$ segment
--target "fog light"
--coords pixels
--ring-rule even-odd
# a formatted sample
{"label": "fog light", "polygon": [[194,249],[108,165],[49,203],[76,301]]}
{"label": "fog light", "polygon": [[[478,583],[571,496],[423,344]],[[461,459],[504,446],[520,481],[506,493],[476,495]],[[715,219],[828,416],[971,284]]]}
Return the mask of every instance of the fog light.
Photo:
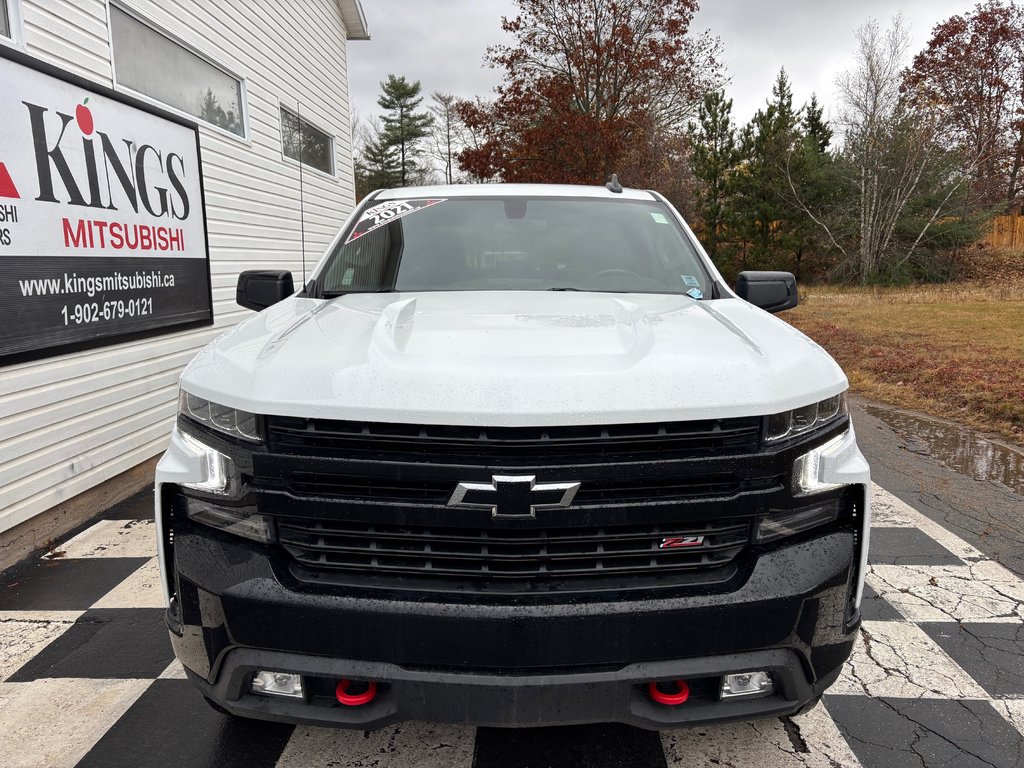
{"label": "fog light", "polygon": [[771,694],[774,689],[770,674],[765,671],[755,671],[736,674],[725,675],[722,679],[721,696],[722,700],[733,698],[761,696]]}
{"label": "fog light", "polygon": [[759,543],[765,543],[792,536],[811,529],[829,524],[839,519],[840,515],[840,500],[832,500],[823,504],[790,512],[774,512],[759,521],[756,538]]}
{"label": "fog light", "polygon": [[268,543],[274,541],[273,524],[269,518],[255,513],[252,507],[231,508],[218,506],[206,501],[188,498],[186,512],[189,519],[229,533],[263,543]]}
{"label": "fog light", "polygon": [[303,698],[301,675],[268,671],[258,671],[254,677],[251,687],[253,693],[294,698]]}

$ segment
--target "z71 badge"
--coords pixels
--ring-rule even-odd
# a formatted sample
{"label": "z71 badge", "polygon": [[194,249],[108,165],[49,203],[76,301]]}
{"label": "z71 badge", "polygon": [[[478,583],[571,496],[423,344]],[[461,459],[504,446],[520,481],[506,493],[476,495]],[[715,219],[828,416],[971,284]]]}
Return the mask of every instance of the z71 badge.
{"label": "z71 badge", "polygon": [[663,538],[659,546],[660,549],[691,548],[703,546],[706,537],[702,536],[690,536],[668,537]]}

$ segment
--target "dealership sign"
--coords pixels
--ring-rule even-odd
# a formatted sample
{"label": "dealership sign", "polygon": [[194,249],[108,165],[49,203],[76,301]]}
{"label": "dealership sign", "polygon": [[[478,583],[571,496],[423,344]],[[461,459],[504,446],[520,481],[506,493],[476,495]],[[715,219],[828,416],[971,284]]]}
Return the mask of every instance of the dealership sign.
{"label": "dealership sign", "polygon": [[195,125],[12,52],[0,51],[0,364],[212,322],[209,263],[197,129]]}

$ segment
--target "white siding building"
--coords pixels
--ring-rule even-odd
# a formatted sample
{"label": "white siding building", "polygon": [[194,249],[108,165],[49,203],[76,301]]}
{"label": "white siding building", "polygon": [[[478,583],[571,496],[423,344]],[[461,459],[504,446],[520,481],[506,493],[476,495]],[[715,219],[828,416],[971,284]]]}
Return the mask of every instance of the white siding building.
{"label": "white siding building", "polygon": [[[241,269],[268,268],[291,269],[297,282],[312,267],[354,205],[350,110],[347,79],[347,40],[368,39],[360,0],[0,0],[0,46],[10,46],[60,69],[196,120],[200,129],[215,325],[0,367],[0,535],[158,455],[163,450],[175,412],[176,385],[180,370],[201,346],[251,313],[235,305],[235,283]],[[181,95],[183,87],[207,89],[201,109]],[[300,164],[292,157],[297,134],[306,148],[301,177],[303,205],[300,209]]]}

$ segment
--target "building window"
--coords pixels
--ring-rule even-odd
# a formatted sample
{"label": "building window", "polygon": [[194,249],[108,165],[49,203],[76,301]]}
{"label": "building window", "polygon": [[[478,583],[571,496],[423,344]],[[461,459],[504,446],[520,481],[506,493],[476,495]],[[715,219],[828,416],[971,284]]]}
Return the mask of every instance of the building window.
{"label": "building window", "polygon": [[8,9],[6,0],[0,0],[0,36],[12,38],[10,18],[10,14]]}
{"label": "building window", "polygon": [[239,136],[245,136],[241,82],[206,60],[111,4],[110,11],[112,49],[117,83]]}
{"label": "building window", "polygon": [[333,156],[333,140],[331,136],[318,129],[288,110],[282,107],[280,111],[283,151],[285,156],[328,174],[334,175]]}

